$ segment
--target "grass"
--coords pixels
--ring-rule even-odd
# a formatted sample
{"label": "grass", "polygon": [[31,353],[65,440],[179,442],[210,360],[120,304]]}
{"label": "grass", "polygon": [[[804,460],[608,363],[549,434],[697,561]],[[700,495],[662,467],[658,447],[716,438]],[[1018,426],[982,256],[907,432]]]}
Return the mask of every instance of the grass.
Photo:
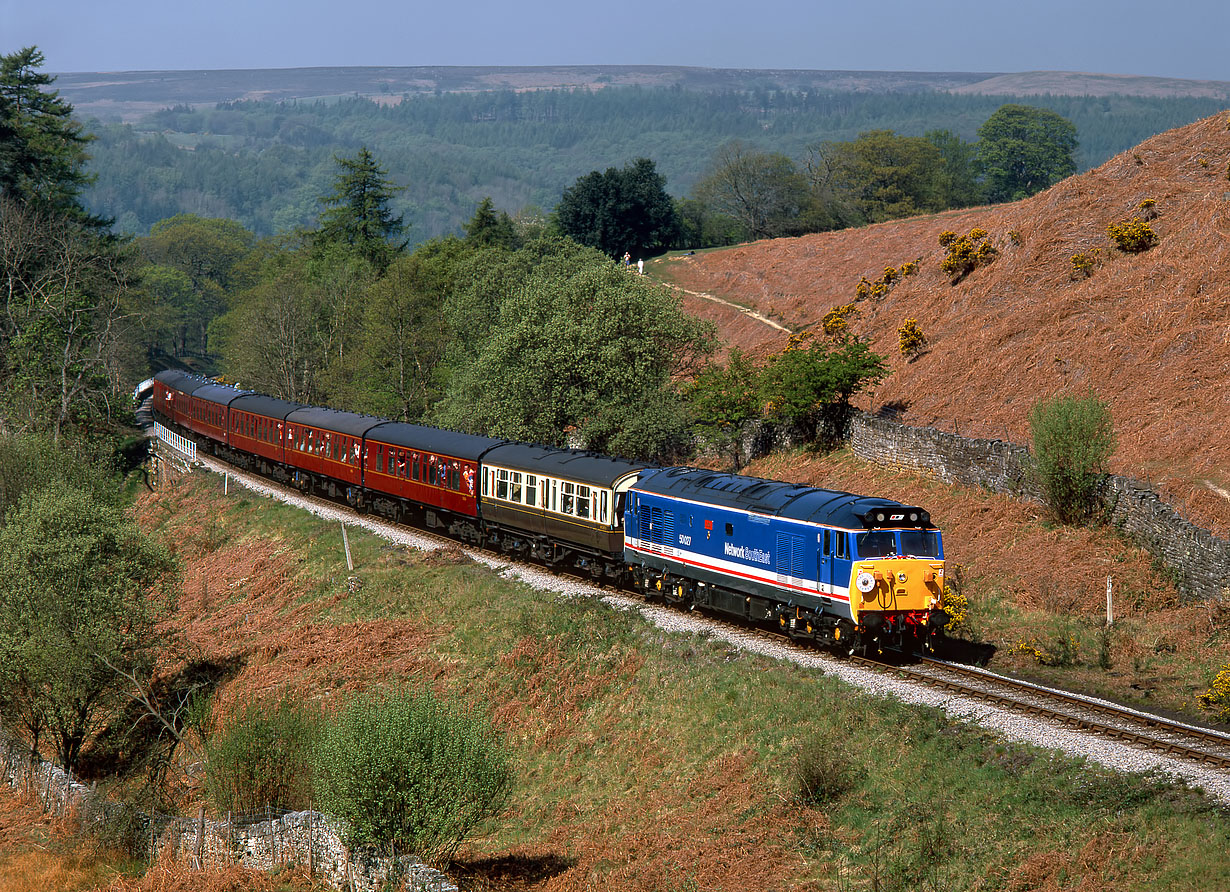
{"label": "grass", "polygon": [[[521,888],[662,890],[1075,888],[1210,889],[1224,883],[1230,821],[1201,795],[1160,776],[1122,775],[951,720],[939,710],[868,697],[812,671],[741,652],[707,635],[666,634],[631,612],[535,589],[449,554],[412,552],[353,528],[349,537],[362,587],[349,592],[338,525],[236,490],[224,499],[217,479],[197,476],[159,495],[158,529],[181,542],[189,576],[208,567],[212,586],[229,594],[211,609],[242,611],[253,634],[226,645],[246,648],[248,667],[218,698],[221,710],[260,689],[325,700],[374,684],[429,685],[438,697],[488,710],[512,755],[517,781],[505,821],[463,849],[457,870],[473,888],[499,888],[507,875],[520,876]],[[1031,616],[1003,592],[975,579],[975,601],[985,631],[1011,627]],[[359,659],[302,650],[320,629],[346,630],[343,649]],[[229,558],[237,543],[248,556],[281,555],[241,567]],[[800,783],[805,767],[826,783],[819,794]],[[191,530],[200,517],[212,518],[203,538]]]}

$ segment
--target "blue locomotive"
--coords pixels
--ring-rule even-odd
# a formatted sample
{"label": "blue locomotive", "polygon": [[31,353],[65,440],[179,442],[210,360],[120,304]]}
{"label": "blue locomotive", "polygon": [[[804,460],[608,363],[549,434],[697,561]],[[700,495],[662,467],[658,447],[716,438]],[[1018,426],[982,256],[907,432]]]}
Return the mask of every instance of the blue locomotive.
{"label": "blue locomotive", "polygon": [[680,467],[644,471],[628,494],[625,519],[625,559],[639,588],[670,603],[713,610],[754,622],[770,622],[791,635],[850,652],[859,647],[890,647],[910,650],[929,649],[949,619],[942,609],[944,566],[941,536],[925,510],[884,499],[698,469]]}

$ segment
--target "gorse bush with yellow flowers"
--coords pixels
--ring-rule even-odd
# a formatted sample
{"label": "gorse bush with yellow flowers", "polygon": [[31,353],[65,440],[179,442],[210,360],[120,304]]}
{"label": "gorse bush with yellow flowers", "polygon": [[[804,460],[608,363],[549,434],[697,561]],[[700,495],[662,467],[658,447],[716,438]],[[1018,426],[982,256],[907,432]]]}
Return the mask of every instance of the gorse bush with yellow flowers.
{"label": "gorse bush with yellow flowers", "polygon": [[1119,223],[1112,223],[1108,225],[1107,230],[1108,235],[1118,248],[1127,253],[1141,253],[1156,244],[1157,238],[1156,234],[1149,223],[1139,217],[1133,217],[1130,221]]}
{"label": "gorse bush with yellow flowers", "polygon": [[1198,701],[1202,709],[1211,714],[1214,719],[1225,722],[1230,722],[1230,665],[1226,665],[1215,677],[1208,691],[1198,697]]}
{"label": "gorse bush with yellow flowers", "polygon": [[997,257],[999,252],[989,240],[989,232],[980,228],[974,228],[966,236],[959,236],[954,232],[946,230],[939,235],[939,243],[948,252],[940,267],[950,278],[952,284],[957,284],[977,267],[989,265]]}
{"label": "gorse bush with yellow flowers", "polygon": [[927,339],[916,319],[912,318],[906,318],[898,330],[900,352],[911,361],[918,358],[927,347]]}

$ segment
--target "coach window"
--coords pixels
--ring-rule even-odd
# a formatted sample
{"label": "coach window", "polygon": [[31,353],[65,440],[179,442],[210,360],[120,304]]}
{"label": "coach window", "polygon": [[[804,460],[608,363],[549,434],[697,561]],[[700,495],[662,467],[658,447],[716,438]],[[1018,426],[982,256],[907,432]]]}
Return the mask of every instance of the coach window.
{"label": "coach window", "polygon": [[518,503],[522,502],[522,474],[519,472],[512,472],[511,477],[511,491],[510,500]]}
{"label": "coach window", "polygon": [[450,469],[450,489],[460,492],[462,488],[461,482],[462,480],[462,474],[460,469],[456,463],[453,463]]}
{"label": "coach window", "polygon": [[505,469],[498,469],[497,474],[496,499],[507,500],[509,490],[508,485],[509,475],[509,471]]}
{"label": "coach window", "polygon": [[575,484],[568,482],[561,482],[561,488],[562,494],[560,510],[563,514],[571,515],[575,513]]}
{"label": "coach window", "polygon": [[578,487],[577,514],[580,518],[590,519],[591,497],[591,492],[590,487],[582,485]]}
{"label": "coach window", "polygon": [[527,474],[525,480],[525,504],[532,507],[537,507],[537,479],[535,475],[531,474]]}
{"label": "coach window", "polygon": [[600,492],[600,510],[597,518],[599,522],[605,524],[609,522],[609,492],[605,489]]}

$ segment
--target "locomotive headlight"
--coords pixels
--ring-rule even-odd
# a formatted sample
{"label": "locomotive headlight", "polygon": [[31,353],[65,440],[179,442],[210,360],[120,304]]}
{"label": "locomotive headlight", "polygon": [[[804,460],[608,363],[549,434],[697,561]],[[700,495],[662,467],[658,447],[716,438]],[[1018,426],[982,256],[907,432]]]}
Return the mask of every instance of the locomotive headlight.
{"label": "locomotive headlight", "polygon": [[919,516],[918,512],[910,512],[908,518],[911,524],[919,523]]}
{"label": "locomotive headlight", "polygon": [[898,572],[897,577],[899,582],[904,584],[907,580],[907,576],[905,572]]}

